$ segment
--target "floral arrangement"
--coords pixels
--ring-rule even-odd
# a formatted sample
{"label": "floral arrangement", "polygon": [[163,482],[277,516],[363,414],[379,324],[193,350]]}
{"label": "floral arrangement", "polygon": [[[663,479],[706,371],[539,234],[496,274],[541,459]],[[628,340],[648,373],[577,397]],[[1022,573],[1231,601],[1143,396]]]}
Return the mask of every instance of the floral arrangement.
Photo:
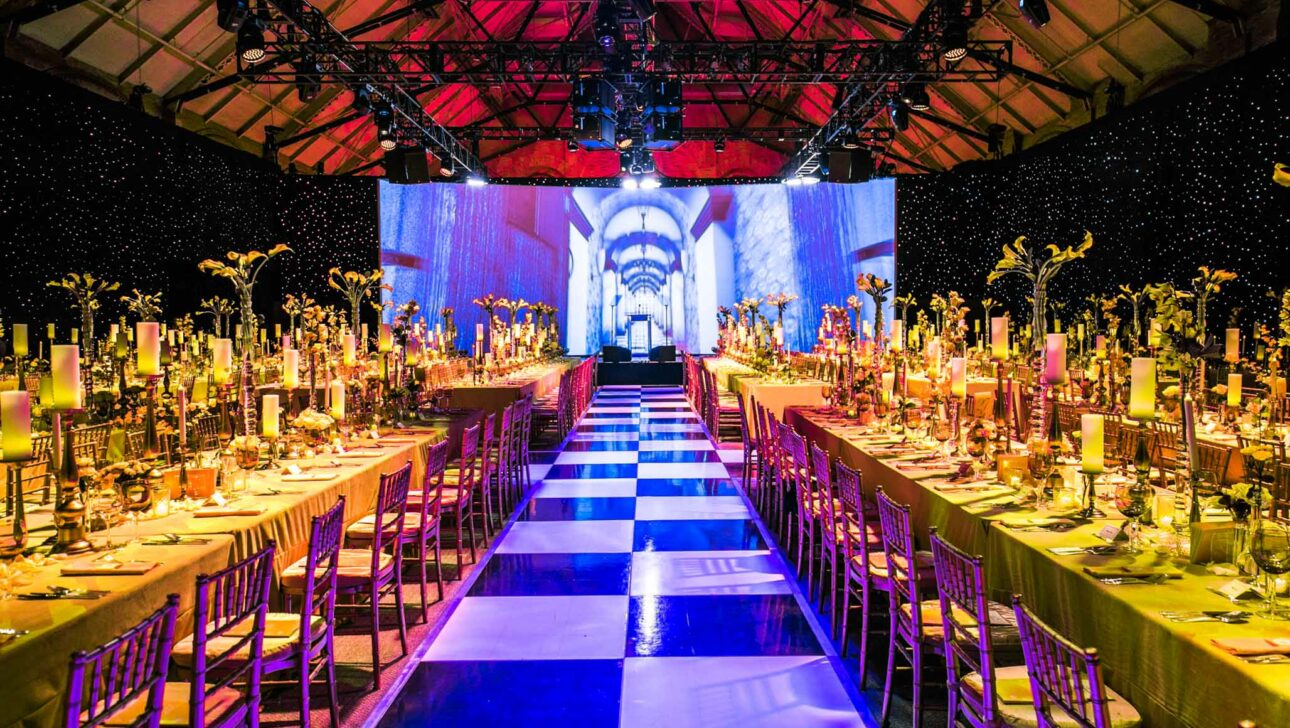
{"label": "floral arrangement", "polygon": [[[382,283],[383,270],[378,268],[366,273],[355,271],[346,271],[342,273],[339,267],[332,267],[328,274],[328,285],[341,293],[350,307],[349,324],[352,330],[357,330],[359,326],[361,303],[381,290],[392,291],[392,286]],[[377,303],[373,307],[380,311],[381,306]]]}
{"label": "floral arrangement", "polygon": [[500,299],[491,293],[482,297],[473,299],[473,304],[482,308],[486,314],[490,322],[494,319],[496,310],[505,299]]}
{"label": "floral arrangement", "polygon": [[256,282],[265,265],[280,254],[292,251],[286,244],[278,244],[264,252],[252,250],[242,254],[232,250],[225,255],[229,263],[213,259],[206,259],[198,264],[199,270],[221,277],[229,279],[239,297],[242,332],[241,348],[245,351],[252,350],[256,340],[256,318],[254,314],[252,294]]}
{"label": "floral arrangement", "polygon": [[132,290],[133,296],[123,296],[119,299],[125,304],[127,309],[138,316],[140,321],[149,322],[156,321],[162,312],[161,301],[162,296],[160,292],[149,294],[140,292],[137,288]]}
{"label": "floral arrangement", "polygon": [[1012,244],[1003,246],[1003,256],[986,278],[988,285],[1010,274],[1020,274],[1032,282],[1032,355],[1043,350],[1044,323],[1047,306],[1047,291],[1049,283],[1061,268],[1071,261],[1082,258],[1093,245],[1093,235],[1086,231],[1083,241],[1079,245],[1063,248],[1051,244],[1046,247],[1050,257],[1042,261],[1038,260],[1027,246],[1027,237],[1019,236]]}
{"label": "floral arrangement", "polygon": [[911,294],[897,295],[893,300],[893,304],[898,312],[899,319],[902,323],[902,327],[907,325],[908,313],[910,308],[917,305],[916,297]]}
{"label": "floral arrangement", "polygon": [[216,296],[201,301],[198,315],[208,315],[212,317],[216,326],[216,336],[223,339],[227,328],[228,319],[234,311],[232,302],[222,297]]}
{"label": "floral arrangement", "polygon": [[1202,498],[1202,507],[1209,509],[1221,507],[1229,511],[1235,520],[1244,521],[1264,503],[1271,501],[1271,494],[1266,488],[1246,482],[1239,482],[1220,489],[1219,495]]}
{"label": "floral arrangement", "polygon": [[1204,339],[1206,332],[1206,323],[1208,304],[1210,298],[1221,291],[1221,286],[1236,279],[1236,274],[1225,270],[1217,269],[1212,269],[1207,266],[1200,266],[1198,275],[1192,279],[1193,292],[1196,302],[1196,312],[1195,316],[1199,338]]}
{"label": "floral arrangement", "polygon": [[782,325],[784,312],[788,304],[793,301],[798,299],[798,295],[781,292],[776,294],[770,294],[766,296],[765,300],[767,304],[775,307],[777,311],[777,321]]}
{"label": "floral arrangement", "polygon": [[98,297],[119,289],[121,284],[97,278],[90,273],[69,273],[60,280],[47,282],[48,287],[62,288],[74,297],[74,307],[80,309],[82,334],[86,341],[94,341],[94,313],[102,306]]}
{"label": "floral arrangement", "polygon": [[856,280],[856,284],[860,292],[867,294],[871,299],[875,308],[874,321],[874,336],[880,343],[885,334],[884,317],[884,305],[892,289],[892,283],[871,273],[860,274]]}
{"label": "floral arrangement", "polygon": [[311,408],[307,408],[298,414],[291,422],[292,426],[313,434],[325,433],[335,427],[335,420],[330,416]]}
{"label": "floral arrangement", "polygon": [[115,480],[124,481],[146,476],[154,469],[154,465],[151,461],[139,460],[127,460],[106,465],[98,470],[98,475],[104,479],[110,478]]}

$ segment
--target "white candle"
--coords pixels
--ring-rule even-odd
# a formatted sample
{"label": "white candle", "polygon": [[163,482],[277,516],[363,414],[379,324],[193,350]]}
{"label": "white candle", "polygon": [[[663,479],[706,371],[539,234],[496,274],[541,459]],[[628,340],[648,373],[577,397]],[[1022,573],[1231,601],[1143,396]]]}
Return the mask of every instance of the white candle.
{"label": "white candle", "polygon": [[1101,473],[1104,469],[1104,454],[1105,450],[1104,435],[1104,416],[1100,414],[1081,414],[1081,453],[1082,459],[1081,468],[1084,473]]}
{"label": "white candle", "polygon": [[475,329],[475,337],[476,341],[484,341],[484,323],[477,323]]}
{"label": "white candle", "polygon": [[158,376],[160,372],[160,341],[158,324],[154,322],[138,322],[136,326],[137,356],[137,364],[136,373],[140,376]]}
{"label": "white candle", "polygon": [[47,335],[48,339],[52,342],[55,338],[56,332],[56,328],[54,323],[48,323],[47,326]]}
{"label": "white candle", "polygon": [[345,386],[343,381],[338,379],[331,383],[331,398],[330,415],[336,420],[343,420],[345,416]]}
{"label": "white candle", "polygon": [[185,387],[181,384],[177,390],[176,404],[178,412],[178,432],[179,444],[186,447],[187,441],[187,426],[186,428],[187,416],[186,412],[187,406],[187,393]]}
{"label": "white candle", "polygon": [[300,387],[299,374],[299,350],[288,348],[283,350],[282,380],[284,388],[291,389]]}
{"label": "white candle", "polygon": [[280,339],[283,337],[282,331],[282,327],[281,323],[274,323],[274,337]]}
{"label": "white candle", "polygon": [[0,392],[0,424],[2,459],[9,462],[30,458],[33,450],[31,432],[30,395],[24,388],[17,391]]}
{"label": "white candle", "polygon": [[288,333],[289,334],[280,335],[279,337],[280,339],[281,349],[285,351],[286,350],[292,348],[292,336]]}
{"label": "white candle", "polygon": [[392,351],[393,347],[392,333],[390,325],[384,323],[380,325],[378,343],[378,351],[382,353],[388,353]]}
{"label": "white candle", "polygon": [[1229,362],[1235,362],[1239,360],[1240,356],[1240,330],[1237,328],[1226,328],[1225,347],[1225,359]]}
{"label": "white candle", "polygon": [[940,371],[941,342],[939,337],[933,337],[928,340],[926,350],[927,370],[929,375],[934,377],[938,375]]}
{"label": "white candle", "polygon": [[997,361],[1004,361],[1008,359],[1008,324],[1009,320],[1007,316],[991,317],[990,327],[991,335],[991,357]]}
{"label": "white candle", "polygon": [[223,385],[228,383],[231,374],[232,360],[232,341],[228,339],[217,338],[213,340],[212,352],[213,358],[212,377],[213,383],[217,385]]}
{"label": "white candle", "polygon": [[1129,414],[1131,418],[1139,420],[1154,420],[1155,412],[1156,378],[1156,359],[1147,357],[1132,358],[1131,367],[1131,380]]}
{"label": "white candle", "polygon": [[50,357],[54,403],[55,408],[65,410],[79,410],[82,406],[82,389],[79,368],[79,345],[52,345]]}
{"label": "white candle", "polygon": [[52,408],[54,405],[52,383],[52,375],[44,375],[39,378],[38,392],[39,396],[39,402],[42,408]]}
{"label": "white candle", "polygon": [[279,396],[275,394],[265,394],[262,399],[261,430],[263,437],[270,439],[276,439],[280,433],[280,409]]}
{"label": "white candle", "polygon": [[1100,359],[1105,359],[1107,355],[1106,336],[1100,334],[1095,337],[1095,356]]}
{"label": "white candle", "polygon": [[1066,366],[1067,358],[1067,334],[1059,333],[1050,333],[1046,335],[1045,360],[1045,379],[1047,383],[1057,385],[1066,383],[1068,375]]}
{"label": "white candle", "polygon": [[347,333],[342,336],[342,344],[343,364],[346,366],[354,366],[356,361],[356,348],[355,335]]}
{"label": "white candle", "polygon": [[1228,375],[1227,384],[1227,396],[1226,401],[1228,406],[1233,407],[1239,407],[1241,403],[1242,387],[1242,375],[1238,373],[1233,373]]}
{"label": "white candle", "polygon": [[172,348],[176,347],[176,333],[174,329],[170,329],[165,332],[167,339],[168,346]]}
{"label": "white candle", "polygon": [[363,345],[363,350],[367,352],[367,348],[369,339],[369,329],[368,324],[364,323],[360,326],[361,337],[361,341]]}
{"label": "white candle", "polygon": [[951,395],[957,399],[965,399],[967,394],[966,377],[966,370],[967,360],[963,357],[954,357],[949,360],[951,385]]}
{"label": "white candle", "polygon": [[79,342],[79,328],[71,328],[71,343],[75,344]]}
{"label": "white candle", "polygon": [[893,351],[903,351],[903,322],[898,319],[891,321],[890,332],[890,349]]}
{"label": "white candle", "polygon": [[19,357],[24,357],[29,355],[28,333],[28,325],[15,323],[13,326],[13,346],[14,354]]}

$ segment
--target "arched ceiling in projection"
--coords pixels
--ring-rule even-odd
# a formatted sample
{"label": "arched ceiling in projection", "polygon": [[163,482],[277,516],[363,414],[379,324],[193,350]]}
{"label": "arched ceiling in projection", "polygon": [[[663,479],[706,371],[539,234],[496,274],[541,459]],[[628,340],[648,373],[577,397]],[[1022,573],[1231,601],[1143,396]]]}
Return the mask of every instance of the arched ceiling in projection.
{"label": "arched ceiling in projection", "polygon": [[[604,178],[619,174],[618,153],[569,150],[571,79],[606,63],[587,58],[603,32],[602,2],[620,15],[649,16],[637,42],[625,39],[650,69],[683,70],[684,143],[654,157],[660,174],[679,178],[749,178],[781,175],[807,152],[826,151],[854,129],[868,129],[880,158],[900,173],[936,171],[992,155],[992,145],[1007,151],[1051,136],[1267,41],[1281,4],[1276,0],[1046,0],[1050,21],[1038,28],[1024,19],[1015,0],[249,0],[250,11],[263,17],[270,48],[264,62],[249,67],[239,63],[236,35],[217,26],[217,6],[234,6],[238,0],[3,0],[0,15],[9,22],[5,54],[235,146],[257,151],[270,136],[280,162],[305,172],[380,174],[382,153],[372,116],[354,112],[352,85],[331,74],[303,98],[288,75],[333,70],[331,62],[343,55],[350,70],[377,68],[389,93],[417,107],[417,124],[435,137],[429,148],[494,178]],[[968,16],[969,56],[954,68],[929,56],[904,58],[928,80],[928,109],[910,113],[907,129],[894,130],[885,99],[901,95],[903,77],[889,66],[895,40],[939,44],[943,27],[933,16],[937,10]]]}

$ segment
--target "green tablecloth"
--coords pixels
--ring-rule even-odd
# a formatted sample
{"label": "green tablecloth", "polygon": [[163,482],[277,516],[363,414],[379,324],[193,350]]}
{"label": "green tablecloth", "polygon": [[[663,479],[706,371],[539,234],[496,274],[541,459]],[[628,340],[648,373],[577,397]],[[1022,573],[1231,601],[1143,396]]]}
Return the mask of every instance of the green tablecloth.
{"label": "green tablecloth", "polygon": [[[997,599],[1016,593],[1045,620],[1077,644],[1098,647],[1109,684],[1137,708],[1149,726],[1185,726],[1189,728],[1218,728],[1249,718],[1261,726],[1290,726],[1290,664],[1252,665],[1211,645],[1212,637],[1290,637],[1290,624],[1253,618],[1245,625],[1170,622],[1158,615],[1161,609],[1223,610],[1234,606],[1208,589],[1229,579],[1208,574],[1204,568],[1157,554],[1098,556],[1056,556],[1046,549],[1055,546],[1090,546],[1102,543],[1095,534],[1103,525],[1119,523],[1123,518],[1098,519],[1066,532],[1028,532],[1006,529],[993,523],[1006,515],[998,511],[972,512],[989,498],[980,494],[947,494],[936,491],[937,478],[915,479],[895,468],[891,459],[875,457],[855,429],[818,410],[791,407],[786,414],[787,422],[843,462],[862,471],[864,489],[871,494],[879,485],[894,499],[911,505],[913,522],[925,548],[929,527],[965,550],[985,556],[988,583]],[[1157,585],[1108,586],[1082,572],[1085,565],[1115,565],[1125,563],[1166,563],[1184,570],[1184,578]],[[1035,514],[1029,511],[1011,511],[1005,517],[1018,518]],[[1113,506],[1102,504],[1108,515],[1116,515]]]}

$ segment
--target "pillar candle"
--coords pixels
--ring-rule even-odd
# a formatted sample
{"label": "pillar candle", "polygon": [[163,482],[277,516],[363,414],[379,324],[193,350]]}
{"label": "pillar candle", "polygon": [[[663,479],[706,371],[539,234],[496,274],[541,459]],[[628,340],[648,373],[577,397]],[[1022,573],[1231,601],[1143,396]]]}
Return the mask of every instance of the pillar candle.
{"label": "pillar candle", "polygon": [[38,392],[40,405],[46,409],[54,407],[52,383],[52,375],[44,375],[39,378]]}
{"label": "pillar candle", "polygon": [[279,336],[282,351],[292,348],[292,337],[290,333],[283,335]]}
{"label": "pillar candle", "polygon": [[79,328],[71,328],[71,337],[70,341],[74,344],[79,343]]}
{"label": "pillar candle", "polygon": [[1104,415],[1087,413],[1081,415],[1081,453],[1082,459],[1081,470],[1086,473],[1101,473],[1104,469]]}
{"label": "pillar candle", "polygon": [[934,376],[938,375],[940,371],[941,342],[939,337],[933,337],[928,340],[926,349],[927,367],[929,375]]}
{"label": "pillar candle", "polygon": [[1271,393],[1274,398],[1279,398],[1285,396],[1286,392],[1286,377],[1276,376],[1272,378],[1271,387]]}
{"label": "pillar candle", "polygon": [[1229,362],[1235,362],[1239,360],[1240,356],[1240,332],[1238,328],[1226,328],[1225,347],[1225,359]]}
{"label": "pillar candle", "polygon": [[973,319],[974,333],[981,334],[981,319]]}
{"label": "pillar candle", "polygon": [[330,415],[337,420],[343,420],[345,417],[345,386],[343,380],[337,379],[330,384],[331,398]]}
{"label": "pillar candle", "polygon": [[966,376],[967,360],[963,357],[954,357],[949,360],[950,369],[951,395],[957,399],[965,399],[967,394]]}
{"label": "pillar candle", "polygon": [[283,350],[282,382],[284,387],[288,389],[293,389],[300,386],[299,375],[299,350],[288,348]]}
{"label": "pillar candle", "polygon": [[1131,383],[1129,409],[1130,417],[1140,420],[1150,420],[1155,418],[1156,386],[1156,359],[1147,357],[1132,358],[1131,367]]}
{"label": "pillar candle", "polygon": [[1232,373],[1228,375],[1227,386],[1227,395],[1226,402],[1229,407],[1239,407],[1241,403],[1242,387],[1242,375],[1238,373]]}
{"label": "pillar candle", "polygon": [[890,332],[890,349],[893,351],[903,351],[903,322],[898,319],[891,321]]}
{"label": "pillar candle", "polygon": [[185,387],[181,384],[178,389],[176,397],[176,406],[178,413],[177,417],[178,423],[178,432],[179,444],[186,447],[187,441],[187,429],[186,425],[187,419],[187,393]]}
{"label": "pillar candle", "polygon": [[1107,345],[1106,336],[1100,334],[1095,337],[1095,356],[1100,359],[1105,359],[1107,356]]}
{"label": "pillar candle", "polygon": [[997,361],[1003,361],[1008,359],[1008,324],[1009,320],[1007,316],[991,317],[991,357]]}
{"label": "pillar candle", "polygon": [[47,326],[47,335],[48,339],[52,342],[55,338],[56,334],[56,325],[50,322]]}
{"label": "pillar candle", "polygon": [[342,344],[343,364],[346,366],[354,366],[356,361],[356,348],[355,335],[347,333],[342,336]]}
{"label": "pillar candle", "polygon": [[265,394],[262,399],[261,424],[261,433],[264,438],[275,439],[280,436],[280,411],[279,396],[275,394]]}
{"label": "pillar candle", "polygon": [[28,325],[15,323],[13,326],[13,350],[15,355],[21,357],[29,356],[28,332]]}
{"label": "pillar candle", "polygon": [[267,331],[264,329],[259,329],[259,341],[262,345],[267,343]]}
{"label": "pillar candle", "polygon": [[392,332],[389,324],[380,324],[378,340],[378,351],[382,353],[388,353],[392,351],[393,347]]}
{"label": "pillar candle", "polygon": [[176,333],[174,329],[168,329],[166,332],[167,342],[170,347],[173,348],[176,346]]}
{"label": "pillar candle", "polygon": [[136,326],[137,354],[137,364],[136,373],[140,376],[158,376],[160,372],[160,341],[158,324],[154,322],[138,322]]}
{"label": "pillar candle", "polygon": [[281,323],[274,323],[274,338],[281,339],[282,337],[282,327]]}
{"label": "pillar candle", "polygon": [[16,391],[0,392],[0,424],[2,459],[9,462],[30,458],[32,454],[30,395],[24,388]]}
{"label": "pillar candle", "polygon": [[1065,384],[1067,380],[1067,370],[1066,366],[1067,358],[1067,334],[1061,333],[1050,333],[1046,335],[1045,360],[1045,382],[1056,385]]}
{"label": "pillar candle", "polygon": [[213,383],[217,385],[223,385],[228,383],[231,374],[232,360],[232,343],[231,339],[216,338],[213,343],[212,350],[213,361],[212,370]]}
{"label": "pillar candle", "polygon": [[361,336],[360,339],[364,348],[363,350],[366,351],[368,346],[367,342],[369,341],[369,328],[367,323],[362,323],[360,329]]}
{"label": "pillar candle", "polygon": [[79,369],[79,345],[51,345],[51,362],[52,390],[55,408],[66,410],[77,410],[82,408],[82,388]]}

